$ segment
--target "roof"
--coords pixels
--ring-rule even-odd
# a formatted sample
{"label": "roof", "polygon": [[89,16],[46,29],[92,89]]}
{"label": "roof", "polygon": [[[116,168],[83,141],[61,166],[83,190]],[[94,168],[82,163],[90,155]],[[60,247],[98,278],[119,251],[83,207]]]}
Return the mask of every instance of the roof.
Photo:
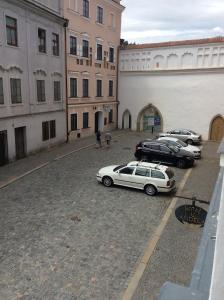
{"label": "roof", "polygon": [[129,166],[139,166],[148,168],[157,169],[163,171],[165,171],[168,167],[163,165],[157,164],[141,161],[133,161],[131,162],[130,162],[126,165]]}
{"label": "roof", "polygon": [[124,49],[126,50],[139,49],[155,48],[166,47],[190,45],[200,45],[214,43],[224,43],[224,37],[222,36],[217,36],[217,37],[201,39],[188,40],[176,41],[172,41],[157,43],[138,44],[134,45],[130,45],[124,46],[123,50]]}

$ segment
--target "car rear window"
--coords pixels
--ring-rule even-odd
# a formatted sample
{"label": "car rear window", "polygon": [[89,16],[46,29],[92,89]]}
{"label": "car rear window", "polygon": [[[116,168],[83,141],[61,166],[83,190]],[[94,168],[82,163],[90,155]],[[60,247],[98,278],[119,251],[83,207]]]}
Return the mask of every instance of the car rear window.
{"label": "car rear window", "polygon": [[174,172],[169,168],[167,169],[165,170],[167,171],[165,171],[169,179],[173,178],[174,176]]}

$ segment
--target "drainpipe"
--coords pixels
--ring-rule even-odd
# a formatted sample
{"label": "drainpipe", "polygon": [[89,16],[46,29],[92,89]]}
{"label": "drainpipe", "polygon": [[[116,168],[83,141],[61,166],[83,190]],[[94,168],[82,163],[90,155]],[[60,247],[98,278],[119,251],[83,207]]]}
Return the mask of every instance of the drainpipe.
{"label": "drainpipe", "polygon": [[69,141],[68,123],[68,84],[67,67],[67,29],[69,21],[67,18],[64,24],[64,40],[65,48],[64,46],[65,54],[65,84],[65,88],[66,106],[65,110],[66,112],[66,143],[70,142]]}
{"label": "drainpipe", "polygon": [[116,129],[118,129],[118,108],[119,104],[118,97],[118,83],[119,67],[119,58],[120,48],[118,45],[117,52],[117,70],[116,74],[117,72],[116,76],[117,74],[116,79],[116,96],[117,108],[116,123]]}

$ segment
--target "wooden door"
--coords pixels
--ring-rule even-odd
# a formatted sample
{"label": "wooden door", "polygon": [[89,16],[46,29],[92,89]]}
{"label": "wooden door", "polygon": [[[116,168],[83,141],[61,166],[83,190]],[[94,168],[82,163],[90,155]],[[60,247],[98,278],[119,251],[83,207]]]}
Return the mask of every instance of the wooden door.
{"label": "wooden door", "polygon": [[16,154],[16,158],[19,159],[20,159],[26,156],[26,132],[25,134],[26,128],[24,127],[17,127],[19,128],[15,128],[15,138]]}
{"label": "wooden door", "polygon": [[224,118],[220,116],[216,117],[213,121],[211,126],[211,130],[210,139],[216,141],[221,141],[224,136]]}
{"label": "wooden door", "polygon": [[8,161],[8,149],[7,136],[7,132],[5,129],[4,131],[0,131],[0,166],[6,164]]}

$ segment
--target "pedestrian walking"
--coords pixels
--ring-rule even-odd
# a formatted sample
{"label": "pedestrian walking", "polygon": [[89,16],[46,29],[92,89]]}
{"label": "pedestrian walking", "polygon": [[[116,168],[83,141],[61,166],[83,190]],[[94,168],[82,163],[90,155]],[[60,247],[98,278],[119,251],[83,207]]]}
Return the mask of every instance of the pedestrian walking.
{"label": "pedestrian walking", "polygon": [[105,137],[105,139],[107,147],[109,147],[111,142],[112,137],[110,132],[106,132]]}
{"label": "pedestrian walking", "polygon": [[98,146],[99,144],[99,147],[102,147],[101,140],[101,133],[99,129],[96,133],[96,141]]}

